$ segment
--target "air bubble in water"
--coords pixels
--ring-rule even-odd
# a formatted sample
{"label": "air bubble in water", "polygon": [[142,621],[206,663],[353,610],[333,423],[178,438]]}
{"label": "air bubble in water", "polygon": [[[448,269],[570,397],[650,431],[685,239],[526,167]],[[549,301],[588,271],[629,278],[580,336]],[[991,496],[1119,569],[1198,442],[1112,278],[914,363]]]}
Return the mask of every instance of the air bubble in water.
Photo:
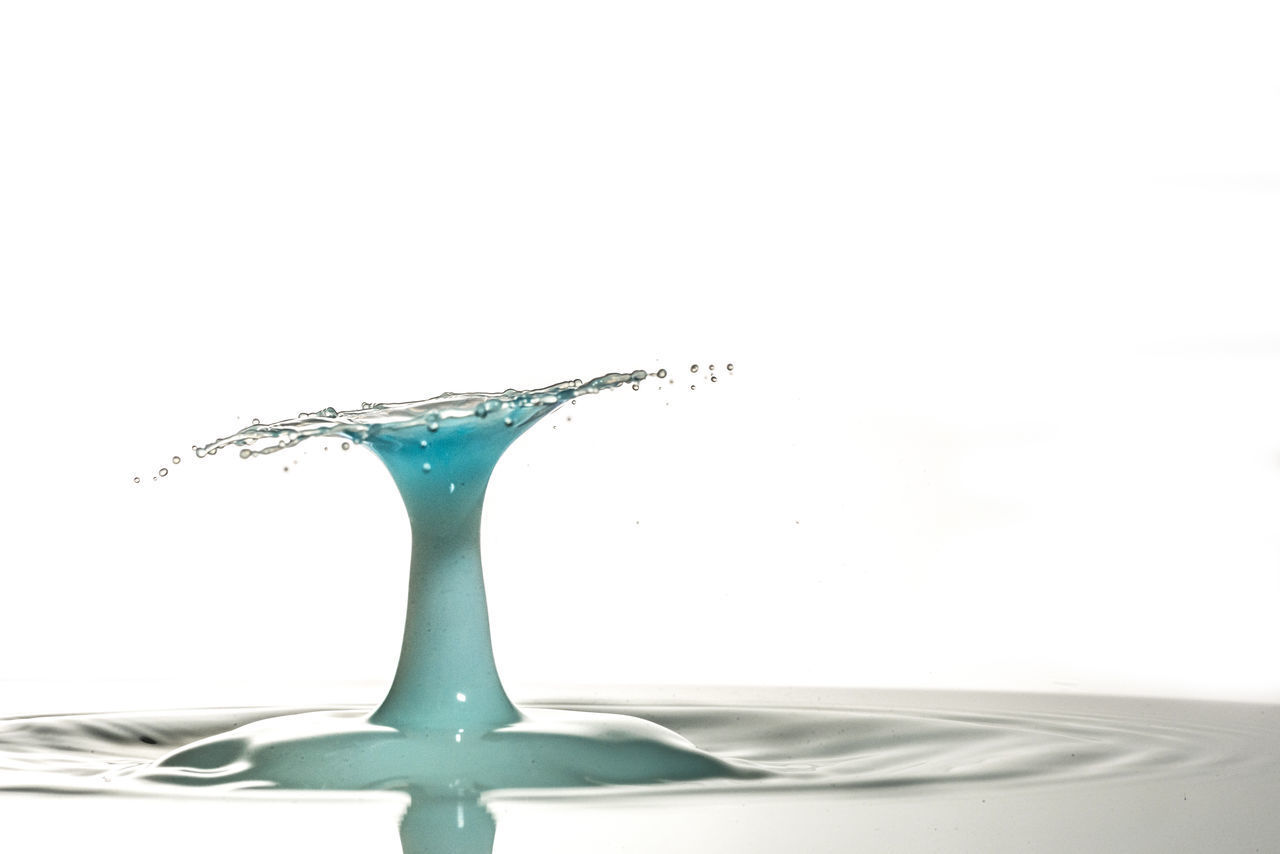
{"label": "air bubble in water", "polygon": [[428,443],[427,440],[423,439],[419,442],[420,447],[424,449],[428,447]]}
{"label": "air bubble in water", "polygon": [[656,372],[656,376],[661,379],[662,378],[666,378],[667,374],[666,369],[660,369]]}
{"label": "air bubble in water", "polygon": [[247,459],[253,455],[252,449],[244,448],[239,453],[240,459]]}
{"label": "air bubble in water", "polygon": [[422,472],[427,473],[431,471],[431,465],[428,461],[422,464]]}
{"label": "air bubble in water", "polygon": [[432,432],[436,432],[439,428],[438,422],[431,422],[426,426],[428,426],[428,430]]}
{"label": "air bubble in water", "polygon": [[509,427],[513,426],[515,420],[510,416],[506,416],[504,419],[504,424]]}
{"label": "air bubble in water", "polygon": [[168,473],[168,468],[161,468],[158,473],[160,477],[165,477]]}
{"label": "air bubble in water", "polygon": [[699,368],[700,367],[696,364],[692,364],[690,367],[690,372],[694,373],[698,372]]}

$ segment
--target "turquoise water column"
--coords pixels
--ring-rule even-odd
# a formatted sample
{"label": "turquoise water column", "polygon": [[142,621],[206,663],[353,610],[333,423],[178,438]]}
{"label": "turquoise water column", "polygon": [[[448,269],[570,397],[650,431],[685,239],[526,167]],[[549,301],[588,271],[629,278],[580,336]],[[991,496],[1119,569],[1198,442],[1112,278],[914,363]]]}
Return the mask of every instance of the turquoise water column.
{"label": "turquoise water column", "polygon": [[469,728],[490,729],[520,720],[520,714],[503,690],[493,658],[480,552],[480,524],[485,490],[494,467],[511,442],[551,407],[454,419],[372,434],[366,442],[388,468],[404,500],[412,531],[412,552],[404,637],[396,675],[386,698],[370,717],[372,723],[408,730]]}

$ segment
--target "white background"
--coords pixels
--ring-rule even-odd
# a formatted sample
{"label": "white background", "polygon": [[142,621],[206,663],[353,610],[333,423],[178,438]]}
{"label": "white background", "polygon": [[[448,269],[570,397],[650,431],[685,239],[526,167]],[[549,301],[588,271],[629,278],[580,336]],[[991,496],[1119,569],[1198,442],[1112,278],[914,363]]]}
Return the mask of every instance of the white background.
{"label": "white background", "polygon": [[0,278],[5,425],[0,680],[127,681],[365,682],[371,701],[394,666],[409,542],[391,482],[366,452],[312,449],[282,460],[193,459],[189,447],[261,418],[460,390],[532,386],[612,370],[667,367],[677,382],[588,399],[521,439],[493,480],[484,539],[498,665],[509,682],[869,685],[1164,694],[1280,700],[1280,153],[1280,15],[1274,2],[890,3],[746,2],[516,3],[11,3],[0,12]]}

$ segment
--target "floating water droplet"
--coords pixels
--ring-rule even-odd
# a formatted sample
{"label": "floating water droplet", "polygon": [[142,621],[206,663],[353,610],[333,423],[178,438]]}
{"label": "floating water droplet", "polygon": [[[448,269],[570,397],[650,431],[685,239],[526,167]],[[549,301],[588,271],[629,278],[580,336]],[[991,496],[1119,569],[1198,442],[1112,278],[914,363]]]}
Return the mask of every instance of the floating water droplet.
{"label": "floating water droplet", "polygon": [[253,452],[247,448],[243,448],[239,453],[240,459],[247,459],[253,455]]}
{"label": "floating water droplet", "polygon": [[351,447],[349,442],[342,442],[341,445],[341,449],[343,450],[347,450]]}
{"label": "floating water droplet", "polygon": [[718,381],[718,377],[714,375],[710,376],[710,381],[714,383]]}
{"label": "floating water droplet", "polygon": [[691,391],[696,389],[696,385],[692,384],[691,383],[690,388]]}
{"label": "floating water droplet", "polygon": [[160,477],[165,477],[168,473],[168,468],[161,468],[158,473]]}
{"label": "floating water droplet", "polygon": [[419,446],[424,449],[428,447],[428,443],[427,440],[423,439],[419,441]]}
{"label": "floating water droplet", "polygon": [[218,449],[217,448],[213,448],[209,450],[208,449],[207,454],[208,456],[216,455]]}
{"label": "floating water droplet", "polygon": [[692,364],[690,367],[690,372],[694,373],[698,372],[699,368],[700,367],[696,364]]}
{"label": "floating water droplet", "polygon": [[436,432],[439,428],[438,422],[430,422],[428,425],[428,430],[432,432]]}
{"label": "floating water droplet", "polygon": [[510,416],[506,416],[504,419],[504,424],[509,427],[513,426],[515,420]]}
{"label": "floating water droplet", "polygon": [[181,462],[181,458],[180,457],[176,455],[172,457],[172,463],[176,465],[180,463]]}
{"label": "floating water droplet", "polygon": [[666,369],[660,369],[656,372],[656,376],[661,379],[662,378],[666,378],[667,374]]}
{"label": "floating water droplet", "polygon": [[422,465],[422,472],[426,473],[431,471],[431,464],[428,462],[424,462]]}
{"label": "floating water droplet", "polygon": [[260,419],[258,418],[253,418],[251,423],[254,425],[260,425],[261,423]]}
{"label": "floating water droplet", "polygon": [[731,372],[735,369],[733,363],[729,363],[726,365],[726,369]]}
{"label": "floating water droplet", "polygon": [[632,390],[637,390],[637,392],[640,388],[640,387],[639,383],[633,383],[631,386]]}
{"label": "floating water droplet", "polygon": [[136,483],[140,483],[140,477],[136,476],[134,477],[133,478],[133,482]]}
{"label": "floating water droplet", "polygon": [[709,372],[715,370],[715,368],[714,364],[710,364],[707,368]]}

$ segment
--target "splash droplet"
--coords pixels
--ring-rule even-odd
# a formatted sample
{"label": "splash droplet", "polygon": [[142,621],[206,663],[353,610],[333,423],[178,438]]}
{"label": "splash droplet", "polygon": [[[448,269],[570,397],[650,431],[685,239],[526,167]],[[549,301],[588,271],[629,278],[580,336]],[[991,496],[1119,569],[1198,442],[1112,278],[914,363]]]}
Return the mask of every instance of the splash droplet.
{"label": "splash droplet", "polygon": [[350,447],[350,443],[348,442],[345,442],[341,443],[341,449],[344,450],[348,450]]}
{"label": "splash droplet", "polygon": [[253,418],[251,423],[254,425],[260,425],[261,423],[260,419],[258,418]]}
{"label": "splash droplet", "polygon": [[692,384],[690,386],[690,390],[696,390],[696,385]]}
{"label": "splash droplet", "polygon": [[631,386],[632,390],[637,390],[637,392],[640,388],[640,384],[638,383],[633,383]]}
{"label": "splash droplet", "polygon": [[160,477],[165,477],[168,473],[168,468],[161,468],[158,473]]}
{"label": "splash droplet", "polygon": [[427,440],[423,439],[419,441],[419,446],[424,449],[428,447],[428,443]]}
{"label": "splash droplet", "polygon": [[694,373],[698,372],[699,368],[700,367],[696,364],[692,364],[690,367],[690,372]]}
{"label": "splash droplet", "polygon": [[180,463],[182,459],[178,456],[173,456],[172,459],[172,463],[176,465]]}
{"label": "splash droplet", "polygon": [[422,464],[422,472],[426,473],[430,472],[432,467],[430,463],[428,462]]}
{"label": "splash droplet", "polygon": [[726,365],[726,369],[731,372],[735,369],[733,363],[729,363]]}
{"label": "splash droplet", "polygon": [[239,455],[241,459],[247,459],[253,455],[253,453],[250,449],[246,448],[240,451]]}
{"label": "splash droplet", "polygon": [[714,383],[718,381],[718,377],[714,375],[710,376],[710,381]]}
{"label": "splash droplet", "polygon": [[504,424],[509,427],[513,426],[514,422],[513,418],[510,416],[506,416],[504,419]]}
{"label": "splash droplet", "polygon": [[438,422],[430,422],[428,425],[428,430],[432,432],[436,432],[439,428]]}
{"label": "splash droplet", "polygon": [[715,369],[714,363],[710,365],[708,365],[708,371],[714,371]]}
{"label": "splash droplet", "polygon": [[133,482],[136,483],[140,483],[140,477],[136,476],[134,477],[133,478]]}
{"label": "splash droplet", "polygon": [[667,374],[666,369],[660,369],[656,372],[656,376],[661,379],[662,378],[666,378]]}

